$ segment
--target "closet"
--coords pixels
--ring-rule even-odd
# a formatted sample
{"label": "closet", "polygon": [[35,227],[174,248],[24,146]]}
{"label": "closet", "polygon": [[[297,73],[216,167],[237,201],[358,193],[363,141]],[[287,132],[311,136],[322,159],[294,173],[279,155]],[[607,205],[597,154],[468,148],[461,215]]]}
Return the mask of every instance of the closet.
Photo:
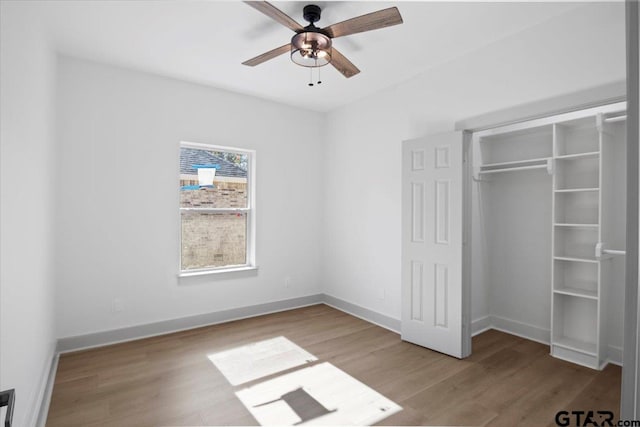
{"label": "closet", "polygon": [[[609,362],[622,363],[626,180],[625,103],[615,103],[511,124],[469,133],[463,142],[462,135],[435,138],[431,145],[424,139],[405,142],[403,149],[403,339],[436,349],[430,342],[433,329],[459,339],[449,325],[461,330],[463,350],[470,335],[492,328],[548,344],[552,356],[600,370]],[[448,230],[459,226],[464,236],[454,250],[460,252],[460,262],[437,261],[433,273],[429,272],[430,257],[440,249],[435,244],[426,255],[420,248],[431,237],[423,233],[422,240],[415,240],[415,225],[424,231],[433,228],[439,235],[438,214],[446,211]],[[447,163],[460,163],[462,188],[458,192],[450,179],[438,178],[438,155],[447,152]],[[423,313],[425,307],[441,313],[457,314],[459,307],[461,326],[449,319],[438,327],[433,313]],[[416,157],[424,167],[434,161],[434,169],[422,178],[420,167],[416,168]],[[446,142],[453,138],[463,149],[459,158]],[[456,198],[462,198],[461,221],[455,220]],[[429,194],[430,188],[438,189],[446,183],[447,194]],[[465,358],[472,349],[446,353]],[[421,316],[414,315],[417,306]]]}
{"label": "closet", "polygon": [[490,326],[550,344],[550,351],[553,356],[597,369],[612,360],[620,364],[624,273],[625,221],[625,158],[626,146],[623,103],[619,103],[476,132],[472,140],[474,194],[479,227],[474,236],[485,244],[486,254],[477,249],[472,255],[472,263],[487,260],[485,276],[471,282],[472,290],[484,291],[487,302],[485,312]]}

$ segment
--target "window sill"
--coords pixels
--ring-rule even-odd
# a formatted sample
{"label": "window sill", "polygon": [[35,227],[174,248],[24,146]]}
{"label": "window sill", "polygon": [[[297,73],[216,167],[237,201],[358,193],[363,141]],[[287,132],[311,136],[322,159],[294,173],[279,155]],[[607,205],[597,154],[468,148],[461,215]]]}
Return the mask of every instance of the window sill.
{"label": "window sill", "polygon": [[185,271],[178,274],[178,278],[183,278],[205,276],[210,276],[222,278],[232,277],[236,277],[237,273],[257,273],[258,266],[241,266],[239,267],[235,267],[216,269],[207,270],[189,271]]}

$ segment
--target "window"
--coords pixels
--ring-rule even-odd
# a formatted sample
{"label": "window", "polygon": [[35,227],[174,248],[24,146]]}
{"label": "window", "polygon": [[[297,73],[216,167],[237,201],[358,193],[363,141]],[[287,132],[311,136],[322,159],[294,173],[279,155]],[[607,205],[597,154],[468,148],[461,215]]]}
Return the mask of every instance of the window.
{"label": "window", "polygon": [[180,198],[181,238],[180,270],[182,275],[187,275],[243,269],[255,266],[254,247],[254,212],[252,172],[255,161],[255,152],[227,147],[182,142],[180,146]]}

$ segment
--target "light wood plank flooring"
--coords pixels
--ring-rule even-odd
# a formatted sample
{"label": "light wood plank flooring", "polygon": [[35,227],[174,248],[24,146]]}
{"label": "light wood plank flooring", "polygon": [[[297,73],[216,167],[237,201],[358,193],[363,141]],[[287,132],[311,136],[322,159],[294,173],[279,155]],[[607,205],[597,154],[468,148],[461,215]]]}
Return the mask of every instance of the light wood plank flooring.
{"label": "light wood plank flooring", "polygon": [[233,387],[207,358],[208,354],[273,337],[284,336],[325,362],[331,363],[403,407],[402,411],[385,419],[380,425],[436,425],[553,426],[555,413],[560,410],[612,410],[618,416],[621,374],[620,367],[610,366],[600,372],[552,358],[547,346],[493,330],[481,334],[473,338],[473,355],[463,361],[404,342],[394,333],[324,305],[309,307],[84,351],[62,355],[59,362],[48,419],[47,426],[139,426],[192,425],[256,425],[256,421],[233,394],[241,387]]}

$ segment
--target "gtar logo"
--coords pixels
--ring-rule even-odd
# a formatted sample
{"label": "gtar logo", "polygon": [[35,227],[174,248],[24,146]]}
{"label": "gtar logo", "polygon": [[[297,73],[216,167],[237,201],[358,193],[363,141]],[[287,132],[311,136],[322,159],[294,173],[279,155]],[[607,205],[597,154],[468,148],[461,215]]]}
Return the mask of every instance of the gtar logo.
{"label": "gtar logo", "polygon": [[613,420],[615,415],[610,411],[559,411],[555,417],[555,421],[558,426],[563,427],[575,426],[578,427],[595,427],[614,426]]}

